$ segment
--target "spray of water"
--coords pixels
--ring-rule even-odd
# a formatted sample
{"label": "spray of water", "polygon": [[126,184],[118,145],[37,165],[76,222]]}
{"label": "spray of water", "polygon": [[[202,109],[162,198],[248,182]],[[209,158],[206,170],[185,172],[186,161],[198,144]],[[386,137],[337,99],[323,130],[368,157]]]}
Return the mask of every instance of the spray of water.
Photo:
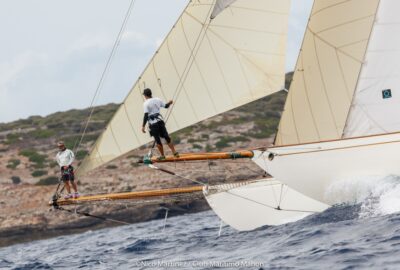
{"label": "spray of water", "polygon": [[337,181],[329,187],[325,195],[331,205],[344,203],[351,204],[361,204],[359,217],[363,218],[384,215],[394,213],[400,211],[400,176],[388,175],[390,176],[373,176],[348,179]]}

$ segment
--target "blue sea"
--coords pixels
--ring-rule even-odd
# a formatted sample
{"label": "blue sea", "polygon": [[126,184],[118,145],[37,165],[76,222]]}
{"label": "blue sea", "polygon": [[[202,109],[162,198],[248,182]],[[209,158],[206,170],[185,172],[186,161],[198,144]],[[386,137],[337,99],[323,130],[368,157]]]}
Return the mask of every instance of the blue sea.
{"label": "blue sea", "polygon": [[[296,222],[274,227],[265,227],[249,232],[238,232],[226,225],[220,230],[220,219],[211,211],[168,218],[165,225],[163,220],[156,220],[148,222],[104,229],[11,246],[0,249],[0,269],[329,269],[400,269],[400,214],[392,207],[400,200],[400,191],[393,193],[399,185],[399,179],[389,179],[390,184],[372,197],[364,197],[362,202],[351,204],[342,204],[329,208],[325,212],[312,215]],[[381,210],[386,207],[390,207],[391,214],[386,214]]]}

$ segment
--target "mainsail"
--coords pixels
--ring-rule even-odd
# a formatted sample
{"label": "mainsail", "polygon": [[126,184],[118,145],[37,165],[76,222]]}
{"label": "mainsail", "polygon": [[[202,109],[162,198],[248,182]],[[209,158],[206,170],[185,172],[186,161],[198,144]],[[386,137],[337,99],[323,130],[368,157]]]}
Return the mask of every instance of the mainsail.
{"label": "mainsail", "polygon": [[[143,103],[142,90],[147,87],[152,89],[154,95],[166,100],[174,99],[174,107],[164,118],[171,133],[210,117],[255,100],[280,90],[284,83],[286,40],[290,0],[248,0],[226,1],[200,0],[190,2],[147,66],[110,122],[95,144],[92,151],[83,162],[78,171],[81,175],[152,140],[147,134],[142,134],[140,130],[143,114],[142,101]],[[211,18],[216,3],[220,5],[212,20]]]}
{"label": "mainsail", "polygon": [[[366,52],[369,38],[374,25],[374,21],[378,7],[379,0],[351,0],[347,1],[327,0],[316,0],[314,3],[291,85],[279,126],[275,145],[300,144],[342,138],[348,114],[351,108],[352,100]],[[360,88],[365,88],[365,84],[359,84]]]}

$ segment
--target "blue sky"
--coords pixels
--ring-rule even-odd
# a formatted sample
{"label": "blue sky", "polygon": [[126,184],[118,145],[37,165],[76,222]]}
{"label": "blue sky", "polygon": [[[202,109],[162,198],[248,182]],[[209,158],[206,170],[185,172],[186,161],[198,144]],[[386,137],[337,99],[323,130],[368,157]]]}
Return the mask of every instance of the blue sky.
{"label": "blue sky", "polygon": [[[74,108],[85,108],[89,106],[130,2],[130,0],[111,1],[107,0],[71,0],[67,1],[57,0],[1,0],[0,5],[0,32],[2,36],[0,44],[0,122],[7,122],[35,115],[46,115],[58,111],[63,111]],[[187,3],[187,0],[136,0],[126,30],[98,99],[96,105],[122,101],[137,78]],[[292,0],[292,9],[289,25],[287,71],[292,70],[295,64],[310,9],[313,0]]]}

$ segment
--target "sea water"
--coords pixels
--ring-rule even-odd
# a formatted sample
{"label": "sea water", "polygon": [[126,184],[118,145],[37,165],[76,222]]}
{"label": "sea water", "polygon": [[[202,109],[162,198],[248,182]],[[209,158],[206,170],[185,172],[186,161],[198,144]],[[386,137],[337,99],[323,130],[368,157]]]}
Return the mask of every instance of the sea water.
{"label": "sea water", "polygon": [[400,181],[399,177],[388,177],[346,180],[331,187],[327,195],[338,204],[322,213],[315,214],[293,223],[271,227],[267,226],[250,232],[238,232],[226,225],[220,230],[220,219],[211,211],[169,218],[165,225],[163,220],[159,220],[105,229],[10,246],[0,249],[0,269],[400,269],[400,192]]}

